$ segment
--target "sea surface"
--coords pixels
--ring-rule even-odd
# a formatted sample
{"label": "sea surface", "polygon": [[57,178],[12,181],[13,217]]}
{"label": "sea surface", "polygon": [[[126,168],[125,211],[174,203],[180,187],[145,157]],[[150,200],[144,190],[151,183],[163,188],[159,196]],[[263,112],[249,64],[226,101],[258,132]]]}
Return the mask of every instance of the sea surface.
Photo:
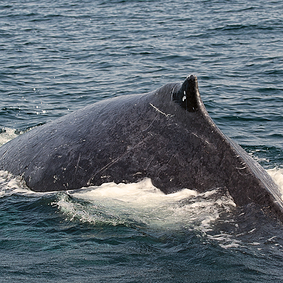
{"label": "sea surface", "polygon": [[[111,97],[152,91],[169,82],[181,82],[192,73],[198,77],[200,93],[211,117],[225,134],[235,140],[265,168],[283,193],[283,2],[279,0],[263,1],[223,0],[163,1],[123,0],[0,0],[0,145],[28,130],[46,123],[92,103]],[[172,195],[165,195],[147,179],[135,184],[118,184],[110,183],[75,191],[50,193],[35,193],[30,191],[19,177],[0,170],[0,282],[251,282],[283,282],[283,225],[270,215],[266,215],[255,205],[236,207],[230,196],[218,194],[218,188],[203,194],[185,189]]]}

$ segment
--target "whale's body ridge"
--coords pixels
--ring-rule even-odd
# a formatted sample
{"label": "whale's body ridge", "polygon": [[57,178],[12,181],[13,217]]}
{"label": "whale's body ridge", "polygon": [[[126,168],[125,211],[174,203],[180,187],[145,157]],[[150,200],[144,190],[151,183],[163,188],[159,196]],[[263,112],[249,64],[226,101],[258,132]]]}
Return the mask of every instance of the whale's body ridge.
{"label": "whale's body ridge", "polygon": [[200,192],[219,187],[227,189],[237,205],[244,205],[254,202],[264,207],[268,207],[282,218],[283,207],[280,193],[278,188],[263,168],[255,161],[238,145],[223,134],[209,116],[199,94],[197,78],[191,75],[182,84],[178,83],[168,84],[153,92],[140,95],[123,96],[105,100],[86,107],[49,123],[31,130],[0,147],[0,169],[22,176],[28,186],[35,191],[55,191],[76,189],[92,185],[100,185],[106,182],[127,183],[139,181],[144,178],[151,178],[153,184],[167,194],[186,188],[196,190]]}

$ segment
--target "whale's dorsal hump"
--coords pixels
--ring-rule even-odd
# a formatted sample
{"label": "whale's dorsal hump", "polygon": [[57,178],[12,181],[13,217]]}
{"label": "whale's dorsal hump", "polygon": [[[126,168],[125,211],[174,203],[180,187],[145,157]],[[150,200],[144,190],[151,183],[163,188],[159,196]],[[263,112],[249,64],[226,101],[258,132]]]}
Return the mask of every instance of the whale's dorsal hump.
{"label": "whale's dorsal hump", "polygon": [[174,93],[173,94],[173,101],[177,102],[180,106],[190,112],[195,112],[199,109],[200,105],[200,94],[199,96],[197,77],[193,75],[189,75],[182,85],[178,92]]}

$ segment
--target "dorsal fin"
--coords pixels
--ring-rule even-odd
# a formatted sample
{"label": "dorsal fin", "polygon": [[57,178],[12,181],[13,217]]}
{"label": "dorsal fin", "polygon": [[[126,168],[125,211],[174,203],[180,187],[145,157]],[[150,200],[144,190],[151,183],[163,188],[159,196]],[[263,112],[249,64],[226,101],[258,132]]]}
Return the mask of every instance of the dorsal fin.
{"label": "dorsal fin", "polygon": [[197,100],[198,102],[198,86],[197,77],[193,75],[192,75],[188,77],[187,78],[182,85],[179,91],[175,93],[173,93],[173,101],[177,102],[179,105],[185,109],[190,112],[195,112],[197,111],[199,106]]}

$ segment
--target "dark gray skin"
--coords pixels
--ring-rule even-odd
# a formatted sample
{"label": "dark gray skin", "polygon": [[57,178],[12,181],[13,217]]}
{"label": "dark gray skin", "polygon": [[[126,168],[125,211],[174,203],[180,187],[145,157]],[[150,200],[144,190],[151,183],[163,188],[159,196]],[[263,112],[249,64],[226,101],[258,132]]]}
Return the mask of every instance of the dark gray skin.
{"label": "dark gray skin", "polygon": [[225,136],[217,127],[209,116],[199,95],[196,76],[189,76],[183,84],[168,84],[153,92],[147,94],[126,96],[105,100],[86,107],[52,122],[34,129],[18,137],[4,145],[0,149],[0,169],[8,171],[16,175],[21,175],[30,189],[42,192],[77,189],[85,186],[98,185],[107,182],[125,183],[136,182],[146,177],[151,178],[153,184],[167,194],[186,188],[202,192],[215,188],[223,188],[227,189],[237,205],[242,206],[254,202],[264,207],[268,207],[283,219],[283,206],[278,188],[263,168],[256,162],[238,145]]}

